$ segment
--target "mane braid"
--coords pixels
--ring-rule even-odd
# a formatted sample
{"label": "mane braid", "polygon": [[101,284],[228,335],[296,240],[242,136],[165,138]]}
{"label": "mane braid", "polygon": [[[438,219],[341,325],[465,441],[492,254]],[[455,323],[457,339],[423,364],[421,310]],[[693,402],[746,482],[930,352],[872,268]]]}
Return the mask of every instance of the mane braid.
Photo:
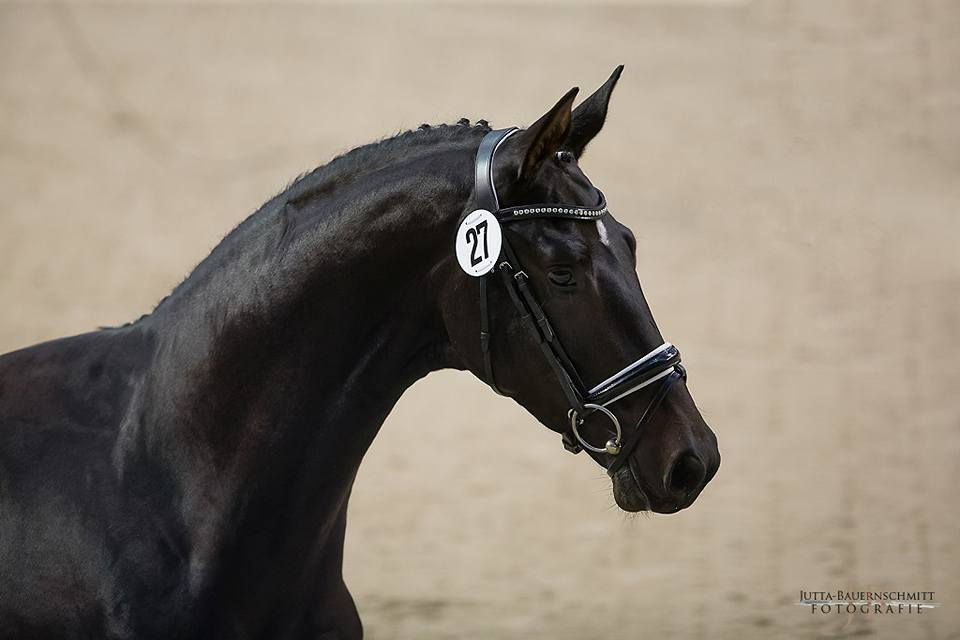
{"label": "mane braid", "polygon": [[[154,312],[176,294],[193,278],[215,259],[220,250],[242,232],[280,213],[288,202],[310,197],[338,184],[346,176],[355,177],[378,170],[413,150],[434,150],[438,147],[458,145],[479,140],[492,129],[488,122],[482,118],[472,125],[466,118],[462,118],[456,124],[422,125],[416,129],[402,131],[390,137],[357,147],[343,153],[327,163],[297,176],[280,192],[267,201],[224,236],[211,253],[202,260],[170,293],[162,298],[154,308]],[[146,314],[134,321],[119,326],[125,327],[145,319]]]}
{"label": "mane braid", "polygon": [[365,167],[372,159],[388,159],[393,153],[404,148],[432,146],[447,143],[459,143],[475,138],[480,138],[491,130],[489,123],[482,119],[472,126],[467,118],[462,118],[456,124],[421,125],[417,128],[399,132],[391,137],[386,138],[354,148],[336,157],[326,164],[301,174],[291,181],[286,188],[275,197],[286,196],[287,200],[305,196],[300,190],[307,189],[341,171],[351,174],[353,169]]}

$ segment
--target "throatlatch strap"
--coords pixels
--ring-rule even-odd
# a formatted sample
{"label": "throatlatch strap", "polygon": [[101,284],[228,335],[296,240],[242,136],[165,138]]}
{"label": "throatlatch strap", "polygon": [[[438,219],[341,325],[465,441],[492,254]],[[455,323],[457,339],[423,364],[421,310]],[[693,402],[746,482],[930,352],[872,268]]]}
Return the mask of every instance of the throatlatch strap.
{"label": "throatlatch strap", "polygon": [[479,278],[480,290],[480,303],[481,325],[480,333],[482,354],[485,373],[489,386],[500,395],[505,395],[496,383],[493,369],[492,356],[490,346],[491,339],[489,329],[488,290],[488,278],[486,276]]}

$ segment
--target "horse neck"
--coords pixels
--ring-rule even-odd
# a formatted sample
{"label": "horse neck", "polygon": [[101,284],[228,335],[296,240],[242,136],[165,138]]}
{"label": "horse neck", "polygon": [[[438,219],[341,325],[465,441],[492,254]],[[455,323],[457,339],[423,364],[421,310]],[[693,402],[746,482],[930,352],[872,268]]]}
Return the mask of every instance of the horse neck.
{"label": "horse neck", "polygon": [[[359,462],[393,405],[408,386],[428,372],[447,366],[448,341],[437,302],[450,262],[452,230],[468,196],[462,185],[438,179],[426,189],[421,177],[399,176],[393,182],[380,181],[375,192],[342,190],[339,196],[269,203],[262,220],[249,220],[224,242],[146,322],[160,335],[156,358],[125,428],[142,436],[123,438],[121,456],[127,463],[147,458],[178,470],[187,528],[237,528],[237,509],[252,517],[269,518],[282,511],[323,525],[322,511],[344,504]],[[144,425],[142,415],[154,416]]]}

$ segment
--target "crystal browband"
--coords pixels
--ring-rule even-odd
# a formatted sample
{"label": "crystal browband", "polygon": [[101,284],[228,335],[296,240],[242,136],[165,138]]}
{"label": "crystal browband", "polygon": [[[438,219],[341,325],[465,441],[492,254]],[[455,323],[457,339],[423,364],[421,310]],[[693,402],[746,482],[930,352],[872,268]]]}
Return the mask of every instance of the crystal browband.
{"label": "crystal browband", "polygon": [[600,198],[600,202],[597,206],[593,207],[546,205],[526,205],[501,209],[497,214],[498,219],[503,222],[522,219],[529,219],[545,217],[558,218],[556,217],[584,220],[598,219],[608,213],[607,203],[603,193],[598,191]]}

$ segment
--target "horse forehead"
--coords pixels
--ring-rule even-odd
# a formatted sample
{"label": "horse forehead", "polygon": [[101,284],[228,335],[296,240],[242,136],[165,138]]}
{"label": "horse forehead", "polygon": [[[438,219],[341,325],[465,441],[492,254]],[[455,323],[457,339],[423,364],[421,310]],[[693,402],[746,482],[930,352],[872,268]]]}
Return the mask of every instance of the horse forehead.
{"label": "horse forehead", "polygon": [[558,221],[566,224],[559,225],[545,224],[538,225],[534,232],[532,245],[541,258],[547,261],[586,260],[592,258],[596,253],[593,245],[598,243],[597,235],[592,224],[579,221]]}
{"label": "horse forehead", "polygon": [[571,175],[563,176],[563,179],[559,180],[554,189],[553,199],[562,203],[568,203],[583,206],[592,206],[596,204],[597,194],[597,190],[583,173],[578,171]]}
{"label": "horse forehead", "polygon": [[559,165],[554,162],[547,161],[539,172],[533,189],[540,192],[540,199],[546,202],[554,202],[588,206],[595,204],[593,199],[596,194],[596,189],[590,179],[586,176],[578,165]]}

